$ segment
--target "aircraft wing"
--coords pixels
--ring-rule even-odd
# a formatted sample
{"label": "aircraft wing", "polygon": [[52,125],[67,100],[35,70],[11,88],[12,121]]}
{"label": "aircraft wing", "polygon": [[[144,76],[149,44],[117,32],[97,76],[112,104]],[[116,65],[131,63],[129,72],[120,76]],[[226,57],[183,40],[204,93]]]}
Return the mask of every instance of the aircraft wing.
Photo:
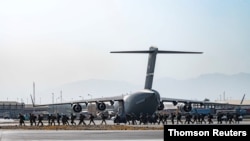
{"label": "aircraft wing", "polygon": [[95,98],[83,100],[72,101],[66,102],[57,103],[43,104],[34,104],[32,97],[31,97],[33,105],[33,107],[48,106],[64,105],[71,104],[71,105],[75,104],[79,104],[84,103],[87,105],[89,103],[93,103],[106,102],[110,102],[112,105],[114,101],[123,101],[123,96],[114,96],[112,97],[107,97],[99,98]]}
{"label": "aircraft wing", "polygon": [[241,106],[244,100],[245,96],[245,94],[244,94],[240,103],[238,104],[233,104],[225,103],[215,102],[196,100],[179,99],[175,98],[168,98],[162,97],[161,100],[163,102],[171,102],[174,104],[172,105],[177,105],[178,103],[189,104],[195,103],[193,104],[208,105],[223,106],[231,106],[235,107],[237,106]]}
{"label": "aircraft wing", "polygon": [[215,102],[206,101],[196,100],[192,100],[184,99],[172,98],[168,98],[162,97],[161,100],[163,102],[171,102],[174,104],[172,105],[177,105],[178,103],[189,104],[193,104],[208,105],[227,105],[234,106],[238,106],[238,104],[236,104],[223,103]]}
{"label": "aircraft wing", "polygon": [[89,99],[85,100],[73,101],[73,103],[86,103],[101,102],[110,102],[119,101],[123,101],[123,96],[114,96],[112,97],[107,97],[97,98]]}

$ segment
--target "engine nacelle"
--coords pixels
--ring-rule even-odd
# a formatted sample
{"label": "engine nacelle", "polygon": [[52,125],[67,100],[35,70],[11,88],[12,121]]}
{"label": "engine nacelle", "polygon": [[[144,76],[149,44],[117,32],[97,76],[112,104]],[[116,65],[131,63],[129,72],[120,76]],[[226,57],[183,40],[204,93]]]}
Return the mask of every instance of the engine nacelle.
{"label": "engine nacelle", "polygon": [[189,112],[193,109],[192,108],[191,104],[185,104],[185,105],[180,107],[180,110],[185,112]]}
{"label": "engine nacelle", "polygon": [[178,103],[178,101],[174,101],[172,102],[175,107]]}
{"label": "engine nacelle", "polygon": [[157,109],[159,110],[163,110],[164,109],[164,105],[163,102],[160,102],[160,103]]}
{"label": "engine nacelle", "polygon": [[81,105],[77,103],[78,104],[75,104],[71,107],[73,107],[73,111],[77,113],[81,112],[82,110],[82,109]]}
{"label": "engine nacelle", "polygon": [[104,111],[106,108],[106,104],[103,102],[98,102],[97,105],[97,109],[101,111]]}

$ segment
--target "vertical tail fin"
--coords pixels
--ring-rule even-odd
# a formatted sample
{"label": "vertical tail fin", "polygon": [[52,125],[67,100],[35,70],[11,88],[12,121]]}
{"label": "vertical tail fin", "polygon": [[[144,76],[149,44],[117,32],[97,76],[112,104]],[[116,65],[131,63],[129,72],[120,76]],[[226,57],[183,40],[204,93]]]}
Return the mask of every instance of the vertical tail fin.
{"label": "vertical tail fin", "polygon": [[156,58],[157,53],[162,53],[179,54],[201,54],[204,52],[194,52],[178,51],[161,51],[157,49],[159,48],[154,47],[150,47],[149,50],[143,51],[113,51],[110,53],[148,53],[149,55],[148,59],[147,72],[146,74],[145,87],[143,88],[148,89],[152,89],[153,79],[155,66]]}

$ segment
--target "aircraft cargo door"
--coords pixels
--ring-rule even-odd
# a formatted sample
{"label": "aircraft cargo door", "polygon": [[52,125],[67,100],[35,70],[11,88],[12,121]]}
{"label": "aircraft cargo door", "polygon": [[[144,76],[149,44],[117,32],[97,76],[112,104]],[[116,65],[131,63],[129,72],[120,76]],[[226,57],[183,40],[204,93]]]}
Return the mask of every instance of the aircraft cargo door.
{"label": "aircraft cargo door", "polygon": [[124,106],[124,102],[122,101],[118,101],[118,111],[117,112],[120,117],[125,117]]}

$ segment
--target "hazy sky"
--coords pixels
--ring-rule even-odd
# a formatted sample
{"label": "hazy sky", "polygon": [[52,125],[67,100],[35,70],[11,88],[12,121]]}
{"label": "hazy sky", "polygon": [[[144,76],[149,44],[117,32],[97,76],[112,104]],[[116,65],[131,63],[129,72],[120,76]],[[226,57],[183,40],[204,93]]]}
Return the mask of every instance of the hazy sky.
{"label": "hazy sky", "polygon": [[217,72],[227,74],[233,74],[241,72],[245,72],[250,73],[250,1],[246,0],[122,0],[18,0],[8,0],[0,2],[0,101],[7,100],[26,99],[32,91],[32,83],[36,82],[36,89],[57,86],[62,84],[79,80],[94,79],[101,79],[125,81],[131,82],[137,84],[144,83],[146,70],[147,59],[148,55],[144,54],[111,54],[110,51],[123,50],[148,50],[150,46],[155,46],[162,50],[201,51],[205,53],[201,55],[170,55],[158,54],[155,72],[155,79],[163,77],[171,77],[177,79],[184,79],[196,77],[201,74]]}

